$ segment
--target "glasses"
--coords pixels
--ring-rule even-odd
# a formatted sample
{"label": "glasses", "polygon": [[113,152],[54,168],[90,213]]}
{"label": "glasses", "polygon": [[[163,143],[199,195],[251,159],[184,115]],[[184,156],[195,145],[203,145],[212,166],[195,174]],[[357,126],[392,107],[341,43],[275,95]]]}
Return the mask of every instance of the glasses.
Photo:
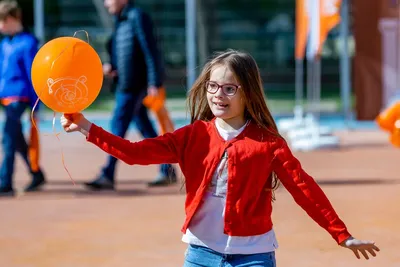
{"label": "glasses", "polygon": [[218,88],[222,88],[222,92],[227,96],[234,96],[239,88],[240,88],[240,85],[231,84],[227,84],[219,85],[218,83],[211,81],[207,81],[206,84],[206,89],[208,93],[215,94],[220,89]]}

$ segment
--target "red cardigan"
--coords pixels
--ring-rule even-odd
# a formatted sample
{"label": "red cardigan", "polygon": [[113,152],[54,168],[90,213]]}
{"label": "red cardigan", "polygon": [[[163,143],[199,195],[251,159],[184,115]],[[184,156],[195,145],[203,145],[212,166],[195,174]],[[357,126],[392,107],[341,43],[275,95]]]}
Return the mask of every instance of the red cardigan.
{"label": "red cardigan", "polygon": [[161,136],[136,142],[132,142],[113,135],[93,124],[86,139],[113,156],[131,165],[136,164],[144,165],[166,163],[179,163],[186,180],[186,197],[185,208],[186,218],[181,232],[185,232],[193,216],[202,203],[204,195],[223,153],[227,149],[229,154],[228,167],[228,187],[224,223],[224,233],[233,236],[250,236],[263,234],[272,229],[271,215],[272,211],[272,206],[269,176],[272,171],[276,173],[282,183],[301,207],[307,212],[309,216],[328,232],[339,244],[350,236],[345,225],[338,216],[320,187],[302,168],[299,162],[292,154],[286,143],[282,138],[274,136],[266,130],[262,129],[252,122],[245,128],[241,134],[232,140],[226,141],[219,135],[214,122],[195,121],[195,123],[185,126],[172,133],[167,133]]}

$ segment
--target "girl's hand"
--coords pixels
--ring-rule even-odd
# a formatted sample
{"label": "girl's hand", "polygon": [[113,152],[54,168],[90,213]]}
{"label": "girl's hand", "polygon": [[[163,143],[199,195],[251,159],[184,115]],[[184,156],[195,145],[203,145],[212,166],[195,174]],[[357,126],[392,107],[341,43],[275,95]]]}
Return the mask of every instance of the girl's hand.
{"label": "girl's hand", "polygon": [[73,114],[63,114],[60,120],[61,124],[63,128],[67,133],[72,132],[79,131],[86,136],[88,135],[92,123],[85,118],[81,113],[75,113]]}
{"label": "girl's hand", "polygon": [[359,240],[352,237],[349,237],[347,240],[343,241],[340,245],[353,251],[353,252],[358,259],[360,259],[359,251],[368,261],[369,257],[367,251],[374,257],[376,256],[375,250],[376,252],[380,251],[380,249],[376,246],[374,242],[368,241]]}

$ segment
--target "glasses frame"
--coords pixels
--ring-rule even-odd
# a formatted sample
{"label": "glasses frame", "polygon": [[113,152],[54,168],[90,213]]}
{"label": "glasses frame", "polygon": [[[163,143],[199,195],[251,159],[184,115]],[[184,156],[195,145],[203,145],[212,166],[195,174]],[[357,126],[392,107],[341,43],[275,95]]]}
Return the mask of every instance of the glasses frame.
{"label": "glasses frame", "polygon": [[[228,84],[223,84],[221,85],[216,82],[212,81],[206,81],[205,85],[206,89],[207,92],[211,94],[216,94],[220,88],[221,90],[222,88],[222,92],[227,96],[232,96],[236,95],[237,92],[240,87],[241,89],[241,86],[239,85],[227,83]],[[227,87],[225,86],[234,87],[235,89],[235,90],[233,94],[227,94],[225,89],[223,89]],[[213,84],[217,85],[217,89],[214,91],[210,91],[209,89],[209,85],[211,84]]]}

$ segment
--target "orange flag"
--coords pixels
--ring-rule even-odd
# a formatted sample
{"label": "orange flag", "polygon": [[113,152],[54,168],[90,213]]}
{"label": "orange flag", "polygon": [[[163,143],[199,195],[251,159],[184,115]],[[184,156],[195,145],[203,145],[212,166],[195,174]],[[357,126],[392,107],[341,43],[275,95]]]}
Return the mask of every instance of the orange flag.
{"label": "orange flag", "polygon": [[309,30],[309,18],[306,6],[306,1],[308,0],[297,0],[296,3],[296,34],[295,39],[296,37],[295,52],[295,58],[298,59],[303,59],[305,54],[305,50],[307,42]]}
{"label": "orange flag", "polygon": [[[340,21],[340,12],[341,0],[296,0],[296,42],[295,55],[296,59],[300,59],[304,58],[305,50],[310,33],[313,37],[310,40],[311,55],[316,56],[321,54],[322,47],[329,33]],[[314,21],[311,21],[311,17],[318,18]]]}
{"label": "orange flag", "polygon": [[320,43],[318,51],[318,54],[320,54],[322,50],[322,47],[329,33],[336,25],[340,23],[340,10],[341,0],[320,0],[320,39],[319,37]]}

